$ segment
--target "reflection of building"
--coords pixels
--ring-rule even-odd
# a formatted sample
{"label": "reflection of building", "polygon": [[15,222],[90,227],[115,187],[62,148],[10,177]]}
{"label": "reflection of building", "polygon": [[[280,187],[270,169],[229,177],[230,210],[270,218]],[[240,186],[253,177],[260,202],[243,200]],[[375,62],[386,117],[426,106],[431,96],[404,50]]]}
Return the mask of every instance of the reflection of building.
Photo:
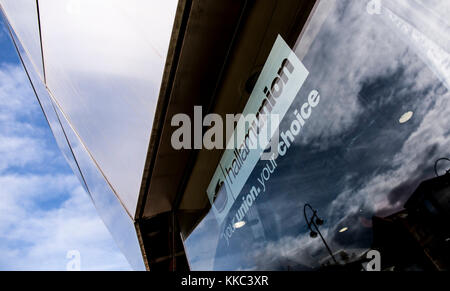
{"label": "reflection of building", "polygon": [[324,270],[333,270],[334,267],[337,271],[340,268],[351,271],[361,271],[363,268],[363,263],[367,261],[366,256],[367,250],[361,250],[355,249],[357,250],[348,249],[350,250],[340,250],[332,254],[338,260],[338,265],[335,263],[331,256],[328,256],[321,260],[320,259],[320,264]]}
{"label": "reflection of building", "polygon": [[373,247],[380,250],[382,253],[383,263],[384,267],[388,267],[395,266],[395,270],[406,270],[410,269],[425,270],[450,270],[450,228],[448,222],[450,218],[450,175],[448,175],[423,182],[412,195],[405,205],[405,210],[389,216],[385,218],[374,217],[373,221],[374,227],[374,242]]}
{"label": "reflection of building", "polygon": [[[60,147],[91,198],[119,246],[135,269],[165,270],[204,269],[289,269],[293,266],[303,269],[316,269],[327,254],[322,247],[310,242],[301,211],[304,203],[309,202],[331,218],[325,220],[327,239],[334,250],[369,249],[372,242],[370,221],[362,223],[353,211],[360,208],[376,209],[375,201],[393,208],[405,197],[387,197],[392,187],[409,179],[426,180],[428,173],[422,166],[430,161],[430,156],[445,154],[450,144],[448,136],[449,96],[443,68],[434,60],[431,70],[421,48],[419,58],[410,48],[415,43],[406,43],[393,32],[398,30],[384,19],[366,13],[366,1],[305,0],[223,1],[195,0],[155,1],[84,0],[38,1],[0,0],[2,9],[39,100]],[[309,72],[308,78],[292,96],[293,102],[283,105],[288,112],[280,125],[282,133],[297,131],[294,122],[304,121],[300,115],[308,110],[308,92],[320,91],[322,100],[305,126],[277,160],[277,168],[260,188],[256,190],[264,165],[256,164],[240,193],[233,193],[233,199],[217,196],[208,198],[206,191],[211,182],[215,191],[228,195],[212,177],[225,151],[200,149],[175,150],[171,144],[171,118],[180,112],[188,115],[194,123],[194,106],[202,106],[203,113],[229,114],[242,112],[254,100],[249,96],[265,97],[259,79],[275,80],[273,76],[262,76],[264,67],[280,67],[284,60],[272,65],[268,60],[278,35],[290,49],[281,51],[303,63]],[[448,52],[450,43],[445,26],[440,26],[439,40],[434,39],[432,18],[427,17],[422,33]],[[217,203],[218,211],[237,211],[249,192],[254,198],[243,206],[246,212],[241,221],[232,221],[229,213],[223,213],[223,225],[211,210],[210,198]],[[400,15],[413,10],[418,24],[424,22],[420,9],[426,0],[410,0],[397,5],[391,10]],[[374,220],[375,245],[385,245],[383,232],[388,231],[394,217]],[[334,235],[341,221],[349,221],[347,237]],[[440,5],[429,8],[440,13],[449,4],[442,0]],[[398,120],[406,112],[411,112],[400,124]],[[279,249],[295,250],[281,255]],[[428,222],[422,221],[426,230],[430,230]],[[370,188],[372,179],[379,187]]]}

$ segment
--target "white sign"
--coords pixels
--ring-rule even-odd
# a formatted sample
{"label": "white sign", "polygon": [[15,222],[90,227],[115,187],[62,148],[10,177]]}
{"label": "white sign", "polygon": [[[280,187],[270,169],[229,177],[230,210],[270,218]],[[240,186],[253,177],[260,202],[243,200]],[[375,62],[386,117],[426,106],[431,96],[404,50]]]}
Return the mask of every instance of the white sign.
{"label": "white sign", "polygon": [[[268,131],[271,137],[277,132],[279,124],[284,117],[306,79],[309,72],[282,38],[278,36],[275,43],[245,108],[242,114],[245,118],[240,119],[223,155],[212,179],[207,189],[207,194],[219,224],[223,222],[267,146],[270,139],[263,139],[262,144],[259,135]],[[254,188],[252,194],[256,197],[261,190]],[[253,146],[260,141],[259,147]]]}

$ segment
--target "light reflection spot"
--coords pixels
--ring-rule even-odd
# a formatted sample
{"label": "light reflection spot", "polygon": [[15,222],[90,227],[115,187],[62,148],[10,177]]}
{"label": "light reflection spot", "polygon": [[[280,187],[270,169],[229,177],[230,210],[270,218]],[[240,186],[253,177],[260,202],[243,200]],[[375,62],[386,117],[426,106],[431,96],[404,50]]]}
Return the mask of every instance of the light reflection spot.
{"label": "light reflection spot", "polygon": [[407,122],[413,117],[414,113],[411,111],[409,111],[402,115],[400,119],[399,120],[400,123],[403,124]]}
{"label": "light reflection spot", "polygon": [[235,228],[237,229],[241,228],[246,225],[245,221],[238,221],[240,222],[236,222],[234,225]]}
{"label": "light reflection spot", "polygon": [[348,229],[348,227],[345,227],[341,229],[340,228],[339,233],[341,233],[346,232]]}

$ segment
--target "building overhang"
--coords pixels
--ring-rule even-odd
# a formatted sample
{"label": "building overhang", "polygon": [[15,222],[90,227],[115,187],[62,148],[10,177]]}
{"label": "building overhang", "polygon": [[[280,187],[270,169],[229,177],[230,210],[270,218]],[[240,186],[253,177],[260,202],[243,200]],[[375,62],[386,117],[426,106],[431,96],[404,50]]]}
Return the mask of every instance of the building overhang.
{"label": "building overhang", "polygon": [[[175,150],[171,144],[171,135],[176,128],[171,126],[171,120],[174,115],[180,113],[186,114],[193,120],[194,106],[202,106],[203,115],[214,113],[221,115],[241,113],[249,97],[260,71],[266,60],[279,33],[292,48],[300,34],[316,2],[315,0],[279,1],[274,0],[256,1],[201,1],[181,0],[178,7],[152,130],[150,141],[136,213],[136,224],[147,268],[152,269],[152,265],[175,261],[175,257],[184,256],[183,247],[173,247],[174,241],[166,240],[167,237],[186,236],[196,224],[199,216],[208,209],[209,203],[205,190],[224,151],[218,150],[211,151],[201,150]],[[172,244],[171,248],[165,245]]]}

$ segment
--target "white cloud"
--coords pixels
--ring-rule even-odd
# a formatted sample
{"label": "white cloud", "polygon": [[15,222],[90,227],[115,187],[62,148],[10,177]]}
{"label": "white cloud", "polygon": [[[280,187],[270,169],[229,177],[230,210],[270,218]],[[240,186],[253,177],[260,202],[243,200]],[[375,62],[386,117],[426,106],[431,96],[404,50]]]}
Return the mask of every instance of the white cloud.
{"label": "white cloud", "polygon": [[[68,250],[79,250],[81,255],[81,266],[83,270],[105,270],[130,269],[123,256],[112,242],[110,235],[96,214],[93,206],[80,186],[73,176],[68,175],[60,176],[6,177],[1,178],[2,183],[8,181],[9,188],[1,191],[1,196],[5,198],[7,211],[2,211],[3,214],[0,219],[0,251],[2,255],[0,262],[0,269],[27,270],[44,270],[65,269],[67,263],[66,254]],[[39,202],[46,204],[53,203],[45,199],[59,199],[63,192],[68,193],[69,197],[56,202],[57,206],[52,209],[42,209]]]}
{"label": "white cloud", "polygon": [[0,270],[65,270],[67,262],[66,253],[70,250],[78,250],[81,255],[81,270],[130,270],[129,265],[116,246],[106,228],[97,215],[94,206],[76,178],[70,171],[57,148],[34,95],[24,73],[20,67],[9,65],[0,65],[0,243]]}
{"label": "white cloud", "polygon": [[20,67],[11,65],[0,65],[0,173],[11,167],[23,167],[40,164],[47,159],[55,159],[55,153],[46,150],[49,142],[46,138],[48,134],[42,127],[37,126],[33,126],[32,122],[38,120],[41,113],[39,107],[32,94],[31,88],[23,71]]}

